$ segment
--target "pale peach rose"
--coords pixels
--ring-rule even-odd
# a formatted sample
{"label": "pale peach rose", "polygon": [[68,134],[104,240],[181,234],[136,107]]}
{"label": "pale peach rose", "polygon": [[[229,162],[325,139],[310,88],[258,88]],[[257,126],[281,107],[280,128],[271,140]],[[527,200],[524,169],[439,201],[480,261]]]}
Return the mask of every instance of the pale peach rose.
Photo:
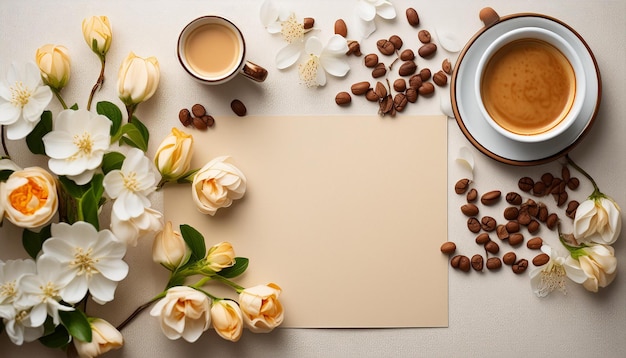
{"label": "pale peach rose", "polygon": [[65,46],[48,44],[37,49],[36,56],[36,62],[41,72],[42,77],[45,83],[58,91],[65,87],[70,77],[71,62],[68,49]]}
{"label": "pale peach rose", "polygon": [[231,244],[227,242],[222,242],[215,245],[209,249],[207,255],[206,259],[207,265],[212,271],[218,272],[225,268],[233,266],[235,263],[235,253],[233,248]]}
{"label": "pale peach rose", "polygon": [[210,327],[211,320],[210,311],[210,303],[208,297],[203,293],[187,286],[176,286],[169,289],[164,298],[157,302],[149,314],[155,317],[159,317],[161,329],[166,337],[171,340],[182,338],[189,342],[195,342],[201,335],[205,331]]}
{"label": "pale peach rose", "polygon": [[195,174],[192,185],[192,195],[199,211],[206,214],[214,215],[219,208],[229,207],[234,200],[242,198],[245,193],[247,183],[246,178],[242,172],[234,165],[230,161],[229,156],[223,156],[214,159],[209,162]]}
{"label": "pale peach rose", "polygon": [[583,271],[587,278],[582,284],[588,291],[597,292],[599,288],[608,286],[614,279],[617,273],[617,260],[614,255],[614,249],[610,246],[597,244],[589,246],[576,250],[576,260],[572,256],[568,257],[567,261],[570,265],[579,267]]}
{"label": "pale peach rose", "polygon": [[57,189],[56,182],[52,175],[43,169],[38,167],[30,167],[22,170],[14,171],[0,188],[0,200],[4,202],[5,217],[16,226],[26,228],[35,228],[40,227],[47,223],[55,215],[58,205]]}
{"label": "pale peach rose", "polygon": [[258,333],[264,333],[269,332],[280,325],[283,321],[283,307],[278,298],[282,290],[279,286],[273,283],[265,285],[259,285],[249,288],[244,289],[239,296],[239,302],[243,315],[245,325],[253,332]]}
{"label": "pale peach rose", "polygon": [[231,300],[221,300],[214,302],[211,308],[211,316],[212,324],[216,332],[224,339],[236,342],[241,338],[243,331],[243,316],[240,308],[238,304]]}
{"label": "pale peach rose", "polygon": [[179,179],[189,171],[191,158],[193,153],[193,136],[181,131],[176,128],[172,128],[171,132],[161,143],[157,150],[153,161],[164,179],[170,181]]}
{"label": "pale peach rose", "polygon": [[161,264],[170,270],[174,270],[187,260],[190,254],[186,243],[179,232],[173,230],[171,221],[168,221],[162,231],[156,235],[155,240],[154,238],[152,253],[154,262]]}
{"label": "pale peach rose", "polygon": [[92,342],[85,342],[75,339],[73,341],[76,348],[77,352],[81,358],[88,358],[97,357],[109,351],[118,349],[124,345],[123,337],[119,331],[104,319],[96,318],[90,321],[90,325],[92,330]]}

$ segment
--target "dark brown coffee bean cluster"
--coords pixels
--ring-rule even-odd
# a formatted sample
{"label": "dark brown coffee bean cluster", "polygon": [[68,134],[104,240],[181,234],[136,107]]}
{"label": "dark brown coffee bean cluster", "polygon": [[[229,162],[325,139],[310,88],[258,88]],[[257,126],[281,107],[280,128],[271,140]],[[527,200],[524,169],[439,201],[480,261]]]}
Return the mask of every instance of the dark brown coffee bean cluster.
{"label": "dark brown coffee bean cluster", "polygon": [[[445,87],[448,83],[448,77],[452,72],[452,66],[449,60],[445,59],[441,65],[441,69],[433,74],[429,68],[418,69],[416,54],[423,59],[430,59],[436,54],[437,46],[432,40],[430,33],[424,29],[420,29],[416,35],[419,42],[411,41],[409,42],[419,47],[415,50],[408,48],[403,49],[406,42],[397,35],[393,35],[388,38],[377,39],[376,46],[378,53],[365,54],[363,65],[371,70],[371,77],[378,81],[372,86],[366,81],[356,82],[351,88],[352,95],[364,96],[367,100],[378,104],[378,113],[381,117],[388,116],[395,117],[397,113],[403,112],[409,104],[416,103],[419,97],[431,97],[435,92],[436,86]],[[352,103],[351,95],[346,90],[336,94],[335,101],[337,105],[346,106]],[[419,16],[416,10],[409,7],[406,11],[407,21],[411,27],[419,27]],[[339,34],[348,33],[344,23],[340,22],[335,24],[335,33],[340,28]],[[384,95],[376,88],[380,85],[387,87]],[[400,77],[394,79],[389,77],[396,74]]]}
{"label": "dark brown coffee bean cluster", "polygon": [[576,190],[580,183],[578,178],[571,176],[569,168],[564,164],[561,171],[561,177],[557,177],[551,173],[547,172],[542,175],[540,179],[536,180],[529,177],[523,177],[519,179],[518,186],[521,191],[531,194],[536,197],[542,197],[550,195],[553,197],[558,207],[563,207],[567,203],[566,215],[571,218],[575,218],[576,210],[579,204],[575,199],[568,202],[569,198],[568,190]]}
{"label": "dark brown coffee bean cluster", "polygon": [[184,108],[179,111],[179,119],[182,124],[186,127],[192,125],[197,129],[201,130],[205,130],[209,127],[213,126],[216,120],[210,115],[208,115],[204,106],[200,104],[194,104],[189,112],[189,109]]}

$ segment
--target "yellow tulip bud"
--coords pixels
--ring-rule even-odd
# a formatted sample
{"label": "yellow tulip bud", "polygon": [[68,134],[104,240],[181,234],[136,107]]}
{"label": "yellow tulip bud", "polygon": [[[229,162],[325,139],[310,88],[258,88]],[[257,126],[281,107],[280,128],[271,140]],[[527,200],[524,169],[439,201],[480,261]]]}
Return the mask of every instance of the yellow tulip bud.
{"label": "yellow tulip bud", "polygon": [[91,320],[90,324],[92,331],[92,342],[85,342],[75,339],[73,341],[77,351],[81,357],[96,357],[112,350],[118,349],[123,346],[124,340],[120,332],[108,322],[99,318]]}
{"label": "yellow tulip bud", "polygon": [[94,52],[100,56],[105,56],[111,46],[112,34],[111,26],[107,16],[92,16],[83,20],[82,25],[82,31],[86,42],[93,52]]}
{"label": "yellow tulip bud", "polygon": [[147,100],[155,93],[159,83],[160,75],[159,63],[155,57],[144,58],[136,56],[132,51],[122,63],[118,73],[118,80],[117,84],[119,97],[125,105],[129,106],[138,104]]}
{"label": "yellow tulip bud", "polygon": [[163,230],[158,234],[156,236],[153,243],[153,261],[162,265],[171,270],[174,270],[187,260],[190,254],[186,244],[180,233],[173,231],[172,222],[168,221]]}
{"label": "yellow tulip bud", "polygon": [[58,45],[47,44],[37,49],[36,56],[36,62],[41,72],[41,75],[44,83],[59,91],[66,85],[70,77],[70,65],[71,63],[69,53],[66,47]]}
{"label": "yellow tulip bud", "polygon": [[189,171],[193,147],[193,136],[186,133],[175,128],[172,128],[171,133],[161,143],[156,152],[154,159],[154,163],[165,180],[178,180]]}
{"label": "yellow tulip bud", "polygon": [[233,266],[235,263],[235,253],[233,248],[231,244],[227,242],[222,242],[215,245],[209,249],[206,257],[207,267],[216,272],[218,272],[225,268]]}

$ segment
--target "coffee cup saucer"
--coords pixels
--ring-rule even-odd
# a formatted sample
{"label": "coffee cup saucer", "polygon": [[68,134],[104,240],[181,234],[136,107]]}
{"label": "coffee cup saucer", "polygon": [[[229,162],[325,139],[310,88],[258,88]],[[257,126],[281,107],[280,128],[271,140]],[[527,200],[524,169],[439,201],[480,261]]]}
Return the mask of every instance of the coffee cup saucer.
{"label": "coffee cup saucer", "polygon": [[[595,57],[581,36],[570,27],[557,19],[539,14],[516,14],[500,18],[495,24],[485,27],[470,40],[460,54],[456,64],[451,83],[451,97],[453,110],[458,125],[468,140],[480,151],[491,158],[504,163],[521,166],[542,164],[563,156],[584,138],[594,122],[600,102],[601,92],[600,74]],[[566,131],[551,139],[543,142],[532,143],[513,140],[496,131],[481,112],[475,91],[475,76],[481,56],[491,43],[503,34],[521,27],[537,27],[552,31],[563,38],[573,47],[583,64],[586,83],[586,93],[580,114]]]}

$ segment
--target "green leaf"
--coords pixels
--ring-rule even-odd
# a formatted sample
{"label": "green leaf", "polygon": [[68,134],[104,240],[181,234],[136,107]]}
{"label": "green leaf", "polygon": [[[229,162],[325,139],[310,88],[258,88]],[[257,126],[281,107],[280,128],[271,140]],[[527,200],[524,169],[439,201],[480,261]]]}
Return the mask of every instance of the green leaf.
{"label": "green leaf", "polygon": [[111,120],[112,124],[110,131],[110,136],[115,136],[121,128],[122,120],[123,119],[121,110],[114,104],[110,102],[106,101],[102,101],[97,103],[96,108],[97,113],[105,116]]}
{"label": "green leaf", "polygon": [[217,274],[225,278],[234,278],[244,273],[247,268],[249,263],[249,259],[244,257],[236,257],[235,260],[236,261],[234,265],[230,267],[220,270]]}
{"label": "green leaf", "polygon": [[43,244],[47,239],[51,237],[51,225],[44,226],[39,232],[35,232],[24,228],[22,235],[22,243],[25,251],[35,260],[41,250]]}
{"label": "green leaf", "polygon": [[180,225],[181,234],[183,238],[191,250],[192,253],[189,262],[196,262],[206,256],[206,247],[205,243],[204,238],[196,229],[186,224],[182,224],[184,225]]}
{"label": "green leaf", "polygon": [[102,197],[104,191],[103,184],[103,174],[98,174],[94,176],[89,184],[91,186],[78,201],[79,212],[81,216],[82,220],[91,224],[99,231],[99,219],[98,215],[100,200]]}
{"label": "green leaf", "polygon": [[52,111],[47,110],[42,113],[41,118],[39,122],[31,132],[27,135],[26,140],[27,145],[30,151],[34,154],[45,154],[45,148],[44,144],[42,140],[43,136],[52,131],[53,127],[52,116]]}
{"label": "green leaf", "polygon": [[70,107],[69,108],[69,109],[74,110],[78,110],[79,108],[77,103],[75,103]]}
{"label": "green leaf", "polygon": [[68,331],[63,325],[59,325],[55,327],[53,332],[44,336],[39,338],[39,341],[46,347],[55,349],[60,348],[64,348],[70,341],[70,337]]}
{"label": "green leaf", "polygon": [[117,170],[121,169],[125,156],[118,152],[109,152],[104,155],[102,163],[102,169],[105,175],[113,170]]}
{"label": "green leaf", "polygon": [[119,139],[123,143],[135,147],[143,151],[147,151],[147,139],[142,133],[140,129],[135,124],[131,122],[126,124],[122,126],[121,130],[124,135]]}
{"label": "green leaf", "polygon": [[135,116],[133,116],[132,124],[139,130],[146,143],[147,145],[149,141],[149,131],[145,125]]}
{"label": "green leaf", "polygon": [[0,170],[0,181],[6,181],[9,177],[14,171],[12,170],[7,169],[5,170]]}
{"label": "green leaf", "polygon": [[71,195],[72,197],[77,198],[81,198],[88,189],[84,186],[77,185],[75,182],[65,176],[60,176],[58,179],[61,184],[67,193]]}
{"label": "green leaf", "polygon": [[92,338],[92,331],[86,315],[80,310],[77,309],[73,311],[63,311],[59,310],[59,315],[63,324],[71,336],[84,342],[91,342]]}

